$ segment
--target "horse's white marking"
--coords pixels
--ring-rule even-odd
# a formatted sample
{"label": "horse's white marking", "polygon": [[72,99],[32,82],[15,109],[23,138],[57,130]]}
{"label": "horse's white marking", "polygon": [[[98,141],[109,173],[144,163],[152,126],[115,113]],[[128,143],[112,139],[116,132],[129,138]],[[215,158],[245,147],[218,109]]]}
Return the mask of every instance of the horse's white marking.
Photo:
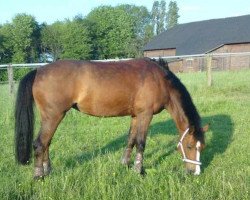
{"label": "horse's white marking", "polygon": [[135,161],[136,166],[137,165],[142,163],[142,154],[141,153],[137,153]]}
{"label": "horse's white marking", "polygon": [[35,167],[34,171],[34,175],[35,177],[39,177],[44,175],[44,171],[43,167]]}
{"label": "horse's white marking", "polygon": [[[200,150],[199,149],[201,145],[199,140],[198,142],[197,140],[196,147],[197,150],[196,155],[196,161],[200,161]],[[201,171],[200,169],[200,165],[196,165],[196,169],[195,170],[194,175],[199,175]]]}

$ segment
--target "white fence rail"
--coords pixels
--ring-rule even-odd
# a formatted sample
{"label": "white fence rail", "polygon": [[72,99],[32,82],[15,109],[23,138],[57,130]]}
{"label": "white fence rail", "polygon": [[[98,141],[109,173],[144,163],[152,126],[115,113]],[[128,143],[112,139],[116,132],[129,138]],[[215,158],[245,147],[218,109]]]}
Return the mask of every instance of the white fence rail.
{"label": "white fence rail", "polygon": [[[164,59],[168,61],[170,69],[175,72],[181,72],[200,71],[206,71],[207,69],[207,57],[211,57],[212,59],[211,67],[213,71],[217,70],[235,70],[245,68],[250,69],[250,52],[239,52],[237,53],[222,53],[200,54],[191,55],[177,56],[171,56],[161,57]],[[156,59],[159,57],[151,57]]]}
{"label": "white fence rail", "polygon": [[23,63],[25,64],[4,64],[0,65],[0,68],[16,67],[29,68],[34,68],[46,65],[47,64],[49,63],[37,63],[27,64]]}
{"label": "white fence rail", "polygon": [[[242,65],[244,69],[245,68],[250,68],[250,52],[242,52],[238,53],[222,53],[200,54],[191,55],[175,56],[166,56],[161,58],[169,62],[169,66],[172,71],[176,72],[199,71],[207,71],[207,82],[208,86],[212,86],[212,70],[227,70],[234,69],[234,66],[236,66],[235,69],[240,69]],[[27,64],[4,64],[0,65],[0,70],[7,70],[8,77],[8,81],[4,82],[0,82],[1,83],[8,83],[9,85],[10,94],[13,94],[14,90],[14,82],[15,84],[14,75],[14,69],[29,68],[36,68],[44,66],[49,63],[37,63]],[[118,59],[96,60],[91,61],[106,62],[110,61],[114,62],[123,60],[129,60],[133,58],[127,58],[123,59]],[[154,59],[159,59],[159,57],[150,57]]]}

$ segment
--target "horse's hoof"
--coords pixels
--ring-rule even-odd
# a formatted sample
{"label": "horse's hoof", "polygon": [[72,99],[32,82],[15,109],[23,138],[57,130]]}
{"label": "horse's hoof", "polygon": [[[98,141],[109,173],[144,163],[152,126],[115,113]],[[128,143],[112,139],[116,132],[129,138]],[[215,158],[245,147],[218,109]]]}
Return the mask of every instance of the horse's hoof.
{"label": "horse's hoof", "polygon": [[129,166],[129,160],[125,158],[122,158],[121,160],[121,164],[124,165]]}
{"label": "horse's hoof", "polygon": [[32,178],[36,181],[44,181],[44,176],[35,176]]}
{"label": "horse's hoof", "polygon": [[43,179],[44,175],[44,171],[43,167],[35,167],[34,174],[34,180],[39,180]]}
{"label": "horse's hoof", "polygon": [[44,172],[44,176],[48,176],[51,172],[52,169],[50,163],[43,163]]}
{"label": "horse's hoof", "polygon": [[147,175],[145,174],[147,174],[145,169],[143,167],[140,173],[140,175],[145,176]]}
{"label": "horse's hoof", "polygon": [[145,171],[144,167],[139,166],[141,167],[135,166],[134,167],[134,171],[138,174],[143,176],[146,175],[146,171]]}

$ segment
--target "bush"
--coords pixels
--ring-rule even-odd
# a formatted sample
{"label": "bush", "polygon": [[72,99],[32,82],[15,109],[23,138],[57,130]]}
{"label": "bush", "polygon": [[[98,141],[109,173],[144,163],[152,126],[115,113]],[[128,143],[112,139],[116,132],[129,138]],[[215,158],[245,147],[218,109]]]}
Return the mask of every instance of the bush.
{"label": "bush", "polygon": [[5,69],[1,68],[0,71],[0,81],[2,82],[3,81],[7,81],[8,80],[8,76],[7,69]]}
{"label": "bush", "polygon": [[[14,80],[17,81],[18,81],[30,71],[34,69],[24,68],[14,68]],[[8,75],[7,68],[3,68],[5,69],[0,69],[0,82],[8,81]]]}
{"label": "bush", "polygon": [[28,68],[14,68],[14,80],[18,81],[22,79],[21,78],[25,76],[28,72],[32,71],[32,69]]}

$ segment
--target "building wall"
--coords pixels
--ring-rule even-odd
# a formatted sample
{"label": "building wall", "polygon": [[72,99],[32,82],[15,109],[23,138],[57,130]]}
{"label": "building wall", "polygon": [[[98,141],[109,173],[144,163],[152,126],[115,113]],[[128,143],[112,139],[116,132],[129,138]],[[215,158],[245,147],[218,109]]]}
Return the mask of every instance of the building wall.
{"label": "building wall", "polygon": [[206,66],[206,58],[202,57],[203,58],[187,58],[169,62],[168,65],[170,70],[176,73],[181,72],[189,72],[204,71]]}
{"label": "building wall", "polygon": [[[232,55],[232,56],[217,57],[213,57],[212,62],[212,66],[213,70],[235,70],[239,69],[248,68],[250,69],[250,56],[248,55],[235,55],[237,56]],[[195,57],[193,58],[187,58],[179,59],[175,61],[170,61],[168,64],[169,68],[174,72],[183,72],[202,71],[206,70],[206,58],[204,57]],[[242,44],[230,44],[224,45],[210,52],[211,53],[231,53],[250,52],[250,43],[246,43]],[[144,54],[145,57],[154,57],[173,56],[175,55],[176,49],[167,49],[169,50],[165,50],[145,51]]]}
{"label": "building wall", "polygon": [[171,56],[175,56],[176,54],[176,49],[166,49],[164,50],[154,50],[144,51],[144,57],[162,57]]}
{"label": "building wall", "polygon": [[228,44],[224,45],[221,47],[211,52],[214,53],[230,53],[245,52],[250,52],[250,43],[244,43],[242,44]]}
{"label": "building wall", "polygon": [[[239,55],[235,56],[233,55],[231,56],[214,58],[212,63],[214,68],[223,69],[230,69],[232,70],[246,68],[250,68],[250,56],[243,55]],[[221,47],[211,52],[212,53],[233,53],[246,52],[250,52],[250,43],[245,43],[243,44],[228,44]]]}

